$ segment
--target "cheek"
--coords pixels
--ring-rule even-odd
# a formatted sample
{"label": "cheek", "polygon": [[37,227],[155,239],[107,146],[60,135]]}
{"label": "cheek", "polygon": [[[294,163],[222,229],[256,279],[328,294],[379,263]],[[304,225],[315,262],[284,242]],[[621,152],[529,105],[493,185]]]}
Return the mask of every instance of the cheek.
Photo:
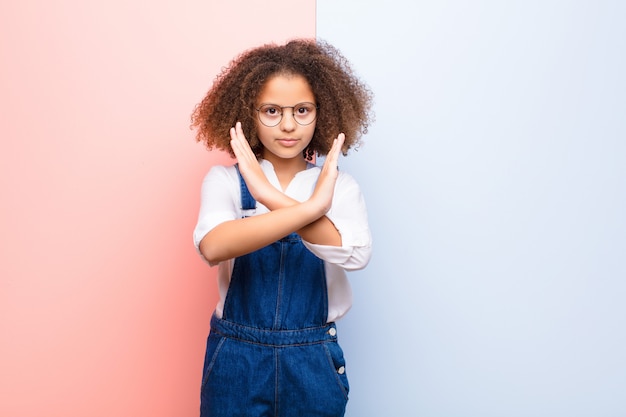
{"label": "cheek", "polygon": [[261,140],[262,140],[268,136],[268,128],[264,126],[259,126],[257,123],[256,128],[256,135],[260,141]]}
{"label": "cheek", "polygon": [[313,137],[316,131],[316,125],[314,122],[312,125],[308,126],[309,130],[308,132],[309,140],[309,141],[312,140]]}

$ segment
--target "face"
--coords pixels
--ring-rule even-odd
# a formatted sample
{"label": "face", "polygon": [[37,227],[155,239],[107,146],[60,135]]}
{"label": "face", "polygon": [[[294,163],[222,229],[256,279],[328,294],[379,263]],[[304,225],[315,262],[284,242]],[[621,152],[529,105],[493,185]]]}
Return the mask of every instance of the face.
{"label": "face", "polygon": [[263,158],[275,164],[297,158],[303,159],[303,151],[311,141],[315,130],[315,121],[307,125],[300,125],[294,117],[294,112],[299,113],[298,118],[307,112],[307,108],[290,108],[299,103],[316,103],[314,95],[306,79],[299,75],[278,75],[269,79],[265,84],[257,100],[257,108],[270,104],[275,105],[264,111],[267,115],[275,117],[282,107],[282,117],[276,126],[269,127],[260,122],[259,118],[256,119],[258,137],[264,147]]}

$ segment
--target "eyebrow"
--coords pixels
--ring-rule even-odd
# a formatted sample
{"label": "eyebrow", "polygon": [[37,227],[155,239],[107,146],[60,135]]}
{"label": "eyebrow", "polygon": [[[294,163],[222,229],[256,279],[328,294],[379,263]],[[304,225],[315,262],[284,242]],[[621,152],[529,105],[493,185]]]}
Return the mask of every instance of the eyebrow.
{"label": "eyebrow", "polygon": [[283,108],[292,107],[296,106],[300,104],[314,104],[312,105],[316,106],[318,105],[314,102],[308,101],[301,101],[303,102],[298,102],[291,106],[282,106],[276,103],[268,102],[263,102],[259,104],[259,106],[268,105],[272,105]]}

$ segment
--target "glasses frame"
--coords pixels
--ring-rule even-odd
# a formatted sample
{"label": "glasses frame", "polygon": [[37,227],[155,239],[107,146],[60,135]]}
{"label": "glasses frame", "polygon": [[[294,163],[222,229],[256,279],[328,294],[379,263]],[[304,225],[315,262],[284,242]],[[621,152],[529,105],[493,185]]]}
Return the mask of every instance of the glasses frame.
{"label": "glasses frame", "polygon": [[[279,125],[282,121],[284,114],[284,109],[288,108],[293,109],[291,113],[294,120],[298,125],[303,126],[307,126],[311,124],[316,121],[318,114],[319,106],[314,103],[310,102],[301,102],[291,106],[280,106],[276,104],[270,103],[266,103],[262,104],[259,108],[255,108],[257,113],[257,117],[260,123],[267,127],[274,127]],[[295,108],[304,104],[308,104],[312,105],[315,109],[315,117],[308,123],[301,123],[296,119],[295,114]],[[260,115],[260,110],[265,106],[273,106],[276,108],[280,108],[280,117],[276,123],[272,125],[269,125],[263,122]]]}

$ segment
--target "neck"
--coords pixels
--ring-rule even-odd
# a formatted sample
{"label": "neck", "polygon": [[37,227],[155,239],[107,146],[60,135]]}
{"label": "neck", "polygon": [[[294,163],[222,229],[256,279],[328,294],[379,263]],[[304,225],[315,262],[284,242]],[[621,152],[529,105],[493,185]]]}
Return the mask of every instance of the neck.
{"label": "neck", "polygon": [[265,159],[272,163],[275,172],[284,191],[288,185],[298,172],[305,170],[307,166],[307,161],[302,157],[298,157],[289,159],[275,158],[270,157]]}
{"label": "neck", "polygon": [[272,163],[273,167],[276,172],[292,172],[296,173],[300,171],[305,170],[307,166],[307,161],[301,156],[296,157],[287,159],[282,158],[278,158],[273,155],[264,155],[263,158]]}

